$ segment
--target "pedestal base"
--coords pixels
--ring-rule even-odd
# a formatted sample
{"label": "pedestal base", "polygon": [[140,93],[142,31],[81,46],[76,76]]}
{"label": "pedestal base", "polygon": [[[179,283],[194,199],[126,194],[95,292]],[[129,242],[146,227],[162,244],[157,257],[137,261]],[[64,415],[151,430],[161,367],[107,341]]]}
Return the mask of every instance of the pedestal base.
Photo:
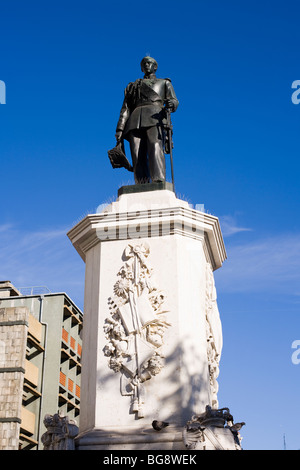
{"label": "pedestal base", "polygon": [[129,194],[140,193],[158,191],[162,190],[166,190],[174,192],[174,186],[173,184],[169,182],[163,181],[164,182],[151,183],[141,184],[129,185],[120,187],[118,191],[118,196],[120,196],[124,194]]}
{"label": "pedestal base", "polygon": [[109,450],[113,451],[120,450],[186,450],[182,436],[182,429],[170,426],[160,431],[156,431],[150,427],[134,429],[130,427],[110,428],[94,429],[81,434],[76,438],[76,450]]}

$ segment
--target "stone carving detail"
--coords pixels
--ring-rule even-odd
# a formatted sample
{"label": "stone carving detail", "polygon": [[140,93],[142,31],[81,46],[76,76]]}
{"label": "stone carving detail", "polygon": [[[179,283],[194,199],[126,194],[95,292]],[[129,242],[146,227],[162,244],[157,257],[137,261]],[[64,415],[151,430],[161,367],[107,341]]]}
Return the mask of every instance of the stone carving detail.
{"label": "stone carving detail", "polygon": [[74,440],[77,435],[79,430],[77,424],[75,420],[71,420],[68,416],[62,416],[57,413],[53,415],[47,414],[44,418],[44,424],[47,429],[47,431],[42,435],[41,440],[44,446],[44,450],[75,450],[75,445]]}
{"label": "stone carving detail", "polygon": [[125,396],[132,395],[131,413],[137,412],[137,418],[143,418],[144,389],[143,383],[160,373],[163,366],[163,339],[166,329],[171,325],[167,322],[164,308],[165,296],[154,284],[152,278],[152,269],[149,265],[148,260],[150,249],[146,242],[138,244],[129,244],[124,251],[123,258],[125,262],[118,273],[116,282],[113,288],[114,296],[109,299],[110,317],[105,319],[104,330],[108,341],[104,349],[104,354],[109,357],[109,367],[115,371],[121,373],[121,394]]}
{"label": "stone carving detail", "polygon": [[229,408],[213,409],[209,406],[206,406],[206,411],[202,414],[193,416],[192,419],[188,421],[183,431],[183,440],[186,448],[193,450],[242,450],[241,445],[241,437],[239,431],[245,424],[244,422],[233,424],[233,417],[230,413]]}
{"label": "stone carving detail", "polygon": [[211,403],[213,408],[218,408],[218,398],[217,400],[218,385],[217,378],[219,374],[219,364],[222,348],[222,328],[217,303],[217,297],[213,273],[210,263],[207,263],[206,270],[206,319],[207,341],[207,352],[209,368],[209,373],[211,392]]}

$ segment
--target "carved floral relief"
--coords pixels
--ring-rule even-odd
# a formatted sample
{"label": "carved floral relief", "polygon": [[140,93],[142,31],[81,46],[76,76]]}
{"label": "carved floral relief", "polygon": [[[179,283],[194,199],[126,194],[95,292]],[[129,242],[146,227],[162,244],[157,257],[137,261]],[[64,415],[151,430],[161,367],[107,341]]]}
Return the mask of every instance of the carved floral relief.
{"label": "carved floral relief", "polygon": [[210,263],[207,263],[206,270],[206,321],[207,353],[209,369],[209,373],[211,392],[211,403],[213,408],[218,409],[218,404],[217,393],[219,388],[217,380],[219,373],[219,364],[222,347],[222,328],[217,303],[217,297],[213,273]]}
{"label": "carved floral relief", "polygon": [[154,284],[152,276],[153,272],[148,260],[150,252],[149,245],[145,242],[137,244],[128,244],[123,255],[124,263],[117,274],[117,279],[113,287],[113,295],[108,300],[110,312],[110,316],[106,318],[104,326],[107,342],[104,348],[104,353],[109,359],[109,366],[114,372],[120,373],[121,395],[132,397],[131,412],[136,413],[138,418],[144,418],[143,405],[145,398],[144,382],[151,379],[159,374],[164,365],[162,348],[164,343],[163,339],[166,329],[171,326],[166,317],[167,312],[164,307],[165,299],[164,293]]}

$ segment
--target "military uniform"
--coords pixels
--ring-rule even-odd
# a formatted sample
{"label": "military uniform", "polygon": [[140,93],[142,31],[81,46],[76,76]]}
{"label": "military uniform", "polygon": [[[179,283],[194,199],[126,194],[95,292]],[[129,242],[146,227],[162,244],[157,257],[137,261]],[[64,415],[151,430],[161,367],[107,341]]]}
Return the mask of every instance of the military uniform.
{"label": "military uniform", "polygon": [[156,78],[155,74],[151,74],[149,77],[132,82],[126,87],[124,101],[121,110],[119,120],[117,126],[117,132],[122,130],[122,138],[129,141],[135,178],[136,183],[143,183],[160,181],[164,181],[166,176],[164,149],[164,124],[166,124],[164,105],[165,100],[170,100],[171,106],[169,111],[173,112],[177,110],[178,102],[170,79],[160,79]]}

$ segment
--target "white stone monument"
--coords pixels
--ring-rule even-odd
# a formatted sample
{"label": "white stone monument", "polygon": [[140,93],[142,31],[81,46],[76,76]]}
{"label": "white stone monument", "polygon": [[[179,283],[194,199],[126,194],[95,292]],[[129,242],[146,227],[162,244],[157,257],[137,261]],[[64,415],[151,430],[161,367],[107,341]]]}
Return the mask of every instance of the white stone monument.
{"label": "white stone monument", "polygon": [[[222,347],[222,329],[217,305],[213,271],[221,267],[226,255],[218,218],[190,207],[187,202],[178,199],[168,183],[162,183],[162,189],[153,190],[153,184],[136,186],[120,188],[118,199],[99,213],[88,215],[68,232],[68,236],[86,265],[83,334],[82,376],[80,420],[77,450],[148,449],[185,449],[189,444],[182,434],[187,422],[205,414],[207,405],[217,411],[217,400],[219,364]],[[156,431],[152,425],[154,420],[169,423],[160,431]]]}

